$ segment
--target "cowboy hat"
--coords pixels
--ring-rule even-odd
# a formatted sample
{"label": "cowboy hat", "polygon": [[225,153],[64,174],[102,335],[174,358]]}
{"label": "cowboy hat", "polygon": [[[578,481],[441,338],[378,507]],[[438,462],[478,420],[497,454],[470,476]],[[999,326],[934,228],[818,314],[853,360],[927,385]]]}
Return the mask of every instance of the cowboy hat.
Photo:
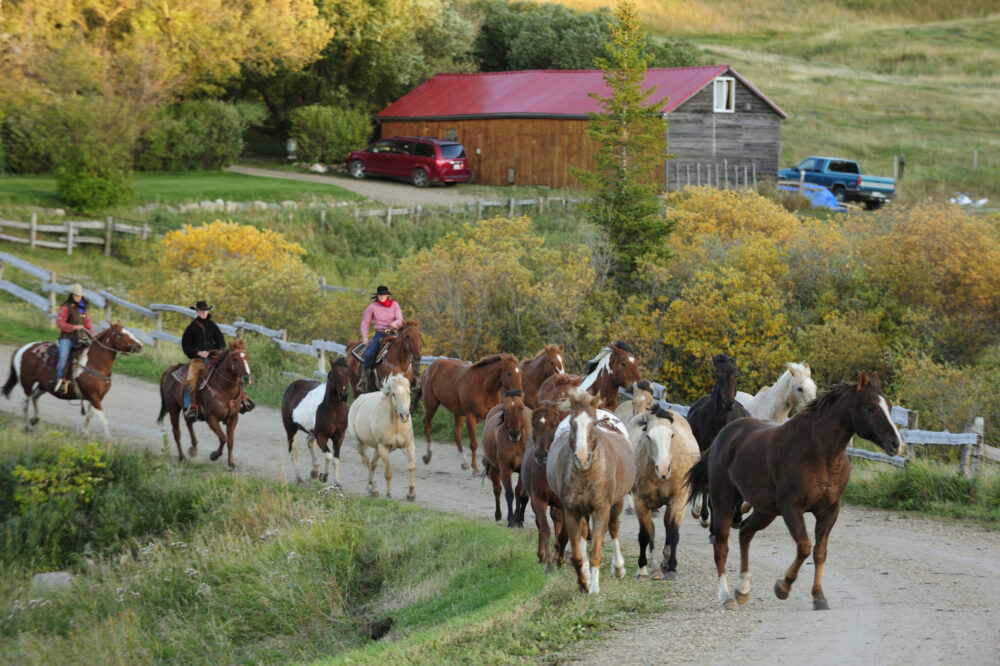
{"label": "cowboy hat", "polygon": [[376,291],[375,296],[383,295],[387,295],[391,296],[392,293],[387,286],[383,285],[379,285]]}
{"label": "cowboy hat", "polygon": [[73,295],[84,296],[84,291],[82,287],[79,283],[75,283],[69,287],[69,293]]}
{"label": "cowboy hat", "polygon": [[191,309],[198,311],[211,311],[213,307],[203,300],[198,300],[194,306],[191,306]]}

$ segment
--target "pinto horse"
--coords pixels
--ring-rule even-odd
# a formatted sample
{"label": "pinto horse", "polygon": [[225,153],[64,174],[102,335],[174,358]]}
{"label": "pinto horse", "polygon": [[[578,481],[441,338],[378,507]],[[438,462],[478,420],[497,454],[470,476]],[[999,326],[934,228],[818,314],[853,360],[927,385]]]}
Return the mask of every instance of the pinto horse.
{"label": "pinto horse", "polygon": [[[495,520],[499,522],[502,517],[500,502],[500,493],[502,484],[507,505],[507,527],[522,527],[528,498],[523,489],[523,480],[520,476],[521,465],[526,446],[526,441],[530,436],[532,410],[525,406],[521,389],[503,392],[502,401],[490,409],[482,427],[484,475],[488,475],[492,482],[495,499]],[[515,472],[520,474],[516,492],[513,487],[512,476]]]}
{"label": "pinto horse", "polygon": [[[738,371],[735,358],[720,354],[713,356],[716,377],[715,385],[711,393],[698,399],[689,409],[687,419],[702,452],[707,450],[718,433],[724,426],[735,419],[749,416],[747,410],[736,400]],[[693,494],[692,516],[698,518],[700,513],[702,527],[709,527],[709,508],[707,490],[700,495]]]}
{"label": "pinto horse", "polygon": [[[852,469],[846,451],[855,434],[876,443],[892,456],[906,448],[891,416],[891,405],[882,393],[877,373],[868,378],[862,372],[857,382],[838,383],[802,408],[793,418],[780,425],[752,418],[734,421],[721,430],[706,455],[689,471],[688,482],[693,492],[710,491],[714,532],[714,555],[718,577],[718,600],[728,610],[748,601],[750,588],[749,547],[755,533],[767,527],[780,514],[797,546],[795,559],[773,588],[778,599],[786,599],[803,563],[810,553],[810,543],[803,514],[810,511],[815,517],[815,546],[812,551],[815,567],[812,594],[814,610],[830,609],[821,585],[829,534],[839,515],[841,499]],[[740,527],[741,571],[735,599],[730,591],[725,570],[732,513],[745,500],[753,506],[753,511]]]}
{"label": "pinto horse", "polygon": [[566,397],[572,388],[577,386],[602,399],[602,408],[614,412],[618,405],[618,390],[632,386],[641,380],[633,350],[626,342],[618,341],[605,347],[588,363],[585,376],[565,374],[551,376],[542,383],[538,393],[538,399],[557,402]]}
{"label": "pinto horse", "polygon": [[[244,386],[252,382],[249,360],[243,340],[229,342],[228,347],[210,357],[210,366],[203,370],[199,382],[199,410],[198,420],[206,421],[219,440],[218,449],[210,454],[210,459],[215,462],[222,454],[224,445],[228,447],[228,466],[230,470],[236,469],[233,458],[234,432],[239,419]],[[173,434],[181,463],[185,460],[180,439],[179,417],[183,406],[182,397],[182,383],[175,375],[184,368],[184,364],[174,364],[167,368],[160,380],[161,409],[156,422],[162,423],[164,416],[169,413]],[[198,442],[194,432],[193,423],[185,419],[192,443],[188,453],[192,458],[196,455]],[[221,424],[226,424],[226,433],[222,432]]]}
{"label": "pinto horse", "polygon": [[524,394],[524,402],[526,406],[533,409],[538,401],[538,391],[543,381],[552,375],[566,375],[564,359],[561,347],[554,344],[548,344],[533,358],[521,361],[522,382]]}
{"label": "pinto horse", "polygon": [[568,539],[564,524],[564,513],[559,499],[549,486],[546,474],[546,468],[549,451],[561,418],[558,407],[553,402],[543,401],[537,404],[531,415],[531,431],[521,463],[520,478],[523,483],[533,510],[538,531],[538,541],[537,556],[540,564],[544,565],[546,575],[553,571],[552,553],[550,549],[550,538],[551,534],[546,513],[547,509],[552,521],[552,529],[556,536],[555,552],[557,566],[562,567]]}
{"label": "pinto horse", "polygon": [[[377,355],[374,367],[375,383],[369,388],[373,391],[379,390],[390,374],[397,373],[404,374],[412,386],[419,380],[419,367],[421,360],[421,340],[418,320],[405,320],[399,329],[382,337],[381,346],[386,349],[383,356],[381,352]],[[362,343],[356,340],[348,343],[347,365],[352,389],[356,399],[359,393],[356,387],[362,372],[362,363],[352,351]]]}
{"label": "pinto horse", "polygon": [[[307,434],[307,443],[312,461],[311,478],[317,478],[324,483],[328,480],[331,459],[334,467],[334,487],[340,489],[339,475],[340,453],[347,426],[348,416],[347,400],[350,381],[347,364],[344,358],[338,358],[331,366],[324,384],[308,379],[298,379],[289,384],[282,396],[281,415],[287,438],[289,453],[298,484],[302,484],[303,480],[298,471],[295,441],[297,432],[301,430]],[[313,443],[317,444],[325,456],[326,464],[323,475],[318,473],[319,465],[314,449]]]}
{"label": "pinto horse", "polygon": [[[110,433],[107,419],[102,408],[102,400],[111,387],[111,368],[118,354],[140,353],[144,345],[127,329],[117,322],[93,338],[93,344],[83,350],[75,367],[69,390],[65,393],[55,393],[55,360],[47,364],[47,354],[56,344],[49,342],[34,342],[21,346],[12,357],[9,376],[2,390],[3,395],[9,398],[14,386],[20,383],[26,397],[23,408],[25,429],[28,430],[39,421],[38,397],[47,392],[62,400],[85,400],[89,403],[83,432],[88,435],[91,418],[96,414],[101,421],[106,439],[110,440]],[[29,403],[34,407],[34,416],[28,419]]]}
{"label": "pinto horse", "polygon": [[736,398],[747,410],[750,416],[780,424],[786,420],[790,412],[815,399],[817,387],[811,377],[811,369],[808,363],[790,363],[786,364],[786,370],[772,386],[762,388],[753,396],[743,392],[737,392]]}
{"label": "pinto horse", "polygon": [[[576,569],[579,588],[593,595],[600,592],[599,578],[604,532],[610,532],[614,548],[612,572],[619,580],[625,577],[625,565],[618,536],[624,496],[633,488],[636,471],[634,457],[624,425],[610,412],[596,409],[601,399],[577,387],[559,408],[569,412],[569,417],[560,423],[547,459],[545,477],[563,506],[566,530],[571,549],[571,561]],[[582,557],[586,549],[585,525],[590,516],[592,545],[588,563]]]}
{"label": "pinto horse", "polygon": [[454,414],[453,436],[462,460],[461,468],[468,471],[469,463],[460,440],[462,423],[466,418],[472,459],[472,474],[478,474],[476,455],[478,444],[476,436],[476,424],[485,417],[492,406],[500,402],[502,390],[523,390],[519,362],[512,354],[502,353],[485,357],[472,364],[457,359],[439,358],[430,365],[424,374],[421,383],[421,395],[424,406],[424,428],[427,441],[427,450],[423,458],[424,464],[429,464],[432,455],[431,424],[438,407],[442,405]]}

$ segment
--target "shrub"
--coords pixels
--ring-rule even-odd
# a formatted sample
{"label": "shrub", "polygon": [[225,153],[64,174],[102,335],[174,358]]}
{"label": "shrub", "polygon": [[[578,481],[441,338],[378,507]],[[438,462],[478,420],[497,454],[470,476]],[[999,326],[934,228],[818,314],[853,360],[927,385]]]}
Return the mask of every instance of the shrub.
{"label": "shrub", "polygon": [[53,159],[50,143],[43,129],[39,127],[37,119],[25,111],[9,115],[0,127],[0,152],[5,158],[5,167],[15,173],[29,174],[34,173],[48,173],[52,171]]}
{"label": "shrub", "polygon": [[360,111],[348,108],[340,109],[327,106],[311,105],[294,110],[291,115],[291,126],[290,136],[297,142],[297,153],[301,160],[308,162],[320,162],[330,164],[343,163],[350,151],[365,146],[372,133],[372,126],[368,115]]}
{"label": "shrub", "polygon": [[136,157],[136,168],[147,171],[184,171],[218,169],[227,166],[242,152],[243,142],[242,135],[246,125],[239,112],[234,106],[218,101],[209,100],[185,102],[166,109],[162,109],[155,115],[150,128],[143,132],[138,145]]}
{"label": "shrub", "polygon": [[128,172],[111,164],[94,163],[82,154],[75,158],[61,161],[55,172],[57,183],[57,194],[65,204],[81,212],[96,212],[125,203],[132,198],[131,181]]}

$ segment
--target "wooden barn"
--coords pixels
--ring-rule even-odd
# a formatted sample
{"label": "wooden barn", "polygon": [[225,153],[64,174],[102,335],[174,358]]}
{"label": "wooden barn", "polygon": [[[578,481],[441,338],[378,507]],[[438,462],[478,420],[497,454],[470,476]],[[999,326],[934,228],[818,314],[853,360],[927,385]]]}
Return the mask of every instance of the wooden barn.
{"label": "wooden barn", "polygon": [[[601,70],[559,71],[535,70],[494,73],[437,75],[384,109],[376,117],[381,125],[381,135],[428,136],[458,140],[464,145],[479,183],[491,185],[542,185],[552,187],[577,187],[581,184],[571,175],[571,167],[592,168],[597,145],[586,137],[587,113],[601,111],[591,92],[606,97],[610,95]],[[667,123],[663,153],[674,157],[658,166],[657,181],[666,189],[676,189],[689,183],[741,187],[762,177],[776,177],[780,148],[780,122],[787,114],[728,65],[647,70],[646,87],[656,87],[651,100],[663,99],[661,112]]]}

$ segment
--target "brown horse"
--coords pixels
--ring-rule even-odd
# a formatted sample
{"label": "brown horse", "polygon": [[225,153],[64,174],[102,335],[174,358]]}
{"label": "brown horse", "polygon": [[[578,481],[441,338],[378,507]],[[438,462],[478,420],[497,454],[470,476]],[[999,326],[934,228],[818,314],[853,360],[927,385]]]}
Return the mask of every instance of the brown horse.
{"label": "brown horse", "polygon": [[[339,475],[340,453],[347,426],[348,414],[347,400],[349,396],[348,389],[350,382],[347,363],[343,357],[331,363],[325,384],[306,379],[294,380],[285,390],[282,398],[281,415],[287,438],[289,453],[298,485],[304,482],[298,471],[295,441],[298,430],[305,432],[312,463],[311,478],[317,478],[322,482],[328,481],[331,459],[334,466],[334,487],[340,489]],[[314,441],[325,455],[326,465],[323,475],[318,473],[319,464],[313,447]],[[332,446],[332,453],[328,441]]]}
{"label": "brown horse", "polygon": [[533,409],[538,401],[538,391],[543,381],[552,375],[566,375],[564,359],[561,347],[554,344],[548,344],[533,358],[521,361],[522,382],[524,393],[524,404]]}
{"label": "brown horse", "polygon": [[[390,374],[400,373],[404,374],[412,386],[419,380],[419,367],[421,360],[421,340],[418,320],[405,320],[399,329],[382,337],[380,347],[386,350],[383,356],[381,351],[376,357],[374,368],[375,382],[369,386],[371,391],[378,391]],[[359,393],[356,387],[362,371],[362,362],[358,360],[352,351],[362,343],[355,340],[348,343],[347,364],[352,389],[356,398]]]}
{"label": "brown horse", "polygon": [[[110,440],[110,433],[107,419],[102,408],[102,400],[111,387],[111,368],[118,354],[140,353],[144,345],[127,329],[117,322],[93,338],[93,343],[79,354],[76,364],[71,368],[72,376],[69,390],[65,393],[55,393],[55,344],[50,342],[34,342],[21,346],[12,357],[9,376],[2,390],[4,396],[9,398],[13,387],[20,383],[26,396],[23,409],[25,429],[28,430],[39,421],[38,398],[46,392],[62,400],[84,400],[89,403],[83,431],[89,435],[89,426],[94,413],[98,416],[102,423],[106,440]],[[29,419],[28,413],[29,403],[34,407],[34,416]]]}
{"label": "brown horse", "polygon": [[[546,479],[563,506],[567,533],[571,549],[571,560],[577,573],[578,584],[581,590],[593,594],[600,593],[599,578],[604,531],[610,532],[614,548],[612,571],[616,578],[625,578],[625,567],[618,536],[624,496],[633,488],[636,471],[634,458],[624,425],[610,412],[596,409],[601,399],[579,388],[570,393],[567,405],[558,405],[561,409],[569,411],[569,418],[562,421],[558,428],[547,460]],[[585,524],[590,515],[592,545],[588,563],[584,562],[583,555],[586,549]]]}
{"label": "brown horse", "polygon": [[605,347],[588,363],[585,376],[571,375],[554,375],[545,380],[539,389],[538,399],[558,402],[567,396],[572,387],[579,386],[593,395],[601,397],[603,408],[614,413],[618,405],[618,389],[631,387],[641,380],[633,350],[626,342],[618,341]]}
{"label": "brown horse", "polygon": [[[749,545],[755,533],[765,528],[780,514],[797,546],[795,561],[773,588],[778,599],[786,599],[801,566],[810,553],[810,543],[803,514],[810,511],[815,517],[814,579],[812,592],[814,610],[830,609],[821,586],[829,534],[839,515],[841,499],[852,469],[846,451],[855,434],[876,443],[892,456],[905,447],[891,416],[891,405],[882,393],[878,376],[861,374],[857,383],[838,383],[799,410],[794,417],[780,425],[748,417],[731,422],[721,430],[708,451],[687,475],[693,493],[708,489],[712,506],[715,560],[718,577],[718,600],[728,610],[748,601],[750,588]],[[732,513],[745,499],[754,509],[740,527],[741,575],[734,600],[729,588],[725,570]]]}
{"label": "brown horse", "polygon": [[552,554],[550,550],[550,528],[545,514],[547,509],[552,520],[552,529],[556,536],[556,562],[559,567],[563,565],[565,551],[568,539],[564,524],[564,513],[559,499],[549,485],[546,476],[546,467],[549,451],[561,418],[560,412],[553,402],[543,401],[537,404],[531,415],[531,431],[521,463],[520,478],[523,483],[533,510],[538,531],[538,545],[537,554],[539,562],[545,565],[545,573],[551,573],[553,569]]}
{"label": "brown horse", "polygon": [[[222,454],[224,445],[228,447],[228,465],[230,470],[236,469],[233,459],[234,432],[239,418],[244,386],[252,382],[249,360],[243,339],[228,343],[228,347],[210,357],[210,366],[203,370],[199,382],[199,410],[198,420],[206,421],[219,440],[219,448],[210,454],[211,461],[217,460]],[[164,416],[169,414],[180,462],[185,460],[180,441],[179,417],[182,407],[182,383],[174,376],[185,364],[176,364],[168,367],[160,378],[161,409],[156,423],[162,423]],[[188,452],[191,457],[196,456],[197,442],[192,422],[185,419],[192,443]],[[222,431],[220,424],[226,424],[226,433]]]}
{"label": "brown horse", "polygon": [[476,454],[478,444],[476,436],[476,424],[485,417],[491,407],[500,402],[501,390],[522,390],[520,367],[516,357],[506,352],[485,357],[473,364],[456,359],[440,358],[431,363],[424,375],[421,384],[421,395],[424,406],[424,428],[428,446],[422,461],[428,465],[432,457],[431,424],[438,407],[442,405],[454,414],[453,436],[462,460],[461,466],[464,471],[470,468],[460,440],[462,423],[466,418],[471,451],[473,475],[478,473]]}
{"label": "brown horse", "polygon": [[[528,498],[524,491],[520,471],[527,440],[530,436],[532,410],[525,406],[522,391],[516,390],[504,391],[501,402],[492,407],[483,423],[483,457],[484,475],[488,475],[492,481],[495,500],[495,521],[501,521],[500,493],[502,484],[507,505],[507,527],[522,527]],[[512,485],[512,476],[516,471],[519,475],[516,493]],[[516,507],[514,501],[516,495]]]}

